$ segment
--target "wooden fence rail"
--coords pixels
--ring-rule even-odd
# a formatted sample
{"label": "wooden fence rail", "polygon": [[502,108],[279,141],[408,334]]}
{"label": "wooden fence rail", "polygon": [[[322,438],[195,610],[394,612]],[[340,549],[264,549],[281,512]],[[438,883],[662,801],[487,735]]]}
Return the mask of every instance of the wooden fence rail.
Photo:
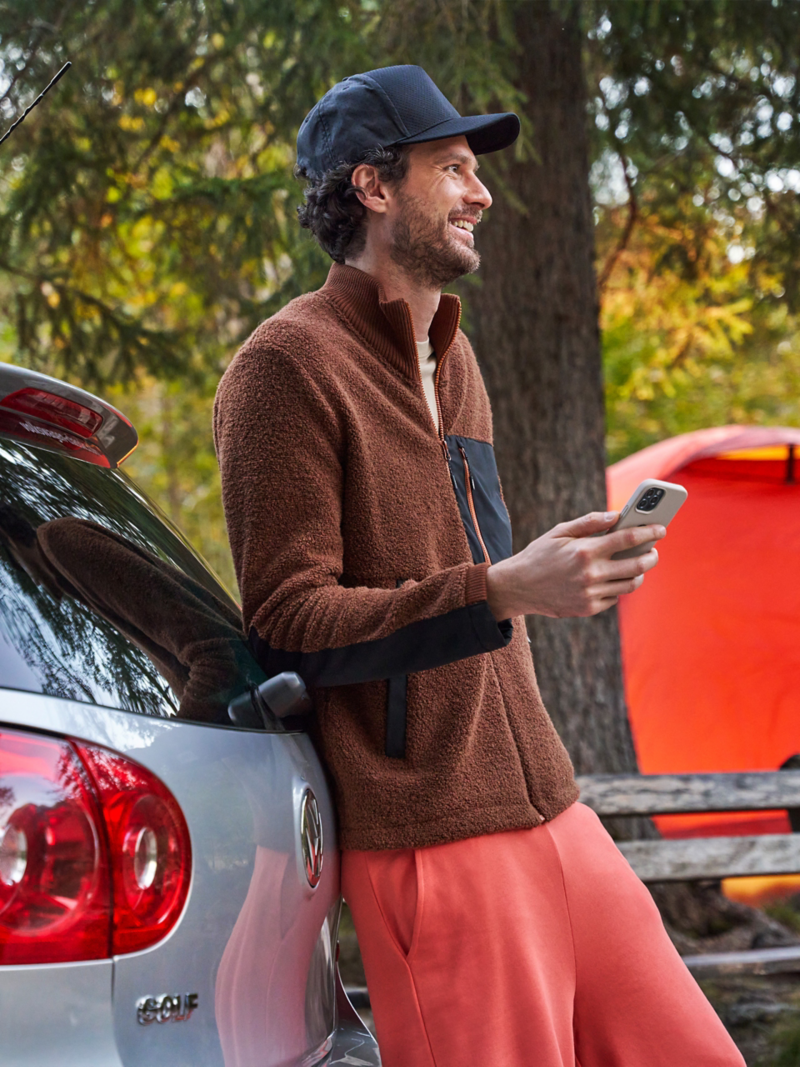
{"label": "wooden fence rail", "polygon": [[580,776],[581,800],[602,816],[621,816],[734,811],[776,810],[800,807],[800,770],[728,773],[641,775],[604,775]]}
{"label": "wooden fence rail", "polygon": [[[800,825],[800,770],[787,771],[653,775],[599,775],[578,777],[582,801],[602,816],[646,816],[669,814],[787,810],[793,826]],[[743,876],[800,873],[800,833],[694,838],[620,842],[618,846],[640,878],[648,883],[710,879]],[[760,974],[800,971],[800,945],[684,957],[684,962],[698,977],[739,973]]]}

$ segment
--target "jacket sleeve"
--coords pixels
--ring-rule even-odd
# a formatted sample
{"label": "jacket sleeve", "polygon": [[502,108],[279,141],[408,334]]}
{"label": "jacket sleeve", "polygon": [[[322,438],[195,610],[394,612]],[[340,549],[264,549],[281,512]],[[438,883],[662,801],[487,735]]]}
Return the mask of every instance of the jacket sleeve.
{"label": "jacket sleeve", "polygon": [[347,440],[345,419],[352,416],[336,398],[341,384],[327,379],[320,360],[310,360],[270,347],[256,348],[252,338],[227,370],[216,396],[214,427],[228,532],[242,598],[245,629],[261,666],[270,675],[286,670],[296,671],[309,685],[328,686],[370,681],[424,670],[505,646],[511,638],[511,622],[496,623],[486,601],[486,564],[464,563],[395,589],[345,587],[339,583],[343,573],[342,506]]}

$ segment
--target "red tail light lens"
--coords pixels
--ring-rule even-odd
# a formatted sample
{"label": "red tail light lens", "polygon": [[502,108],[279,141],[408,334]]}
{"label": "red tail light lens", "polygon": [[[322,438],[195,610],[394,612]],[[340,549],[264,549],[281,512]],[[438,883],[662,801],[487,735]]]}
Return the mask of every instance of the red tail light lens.
{"label": "red tail light lens", "polygon": [[3,731],[0,735],[0,964],[58,962],[106,957],[110,948],[110,886],[102,848],[102,822],[82,767],[70,745],[64,741]]}
{"label": "red tail light lens", "polygon": [[176,800],[160,780],[135,762],[96,746],[5,730],[0,731],[0,964],[43,963],[96,959],[146,948],[162,939],[174,926],[184,908],[191,876],[191,851],[187,825]]}
{"label": "red tail light lens", "polygon": [[191,872],[191,852],[188,828],[177,802],[160,780],[138,764],[104,749],[75,744],[91,775],[100,798],[112,855],[114,904],[113,945],[115,954],[144,949],[162,938],[174,925],[181,913],[187,897]]}
{"label": "red tail light lens", "polygon": [[90,408],[77,402],[44,390],[28,387],[17,391],[0,400],[0,405],[44,420],[85,438],[93,437],[103,422],[103,416]]}

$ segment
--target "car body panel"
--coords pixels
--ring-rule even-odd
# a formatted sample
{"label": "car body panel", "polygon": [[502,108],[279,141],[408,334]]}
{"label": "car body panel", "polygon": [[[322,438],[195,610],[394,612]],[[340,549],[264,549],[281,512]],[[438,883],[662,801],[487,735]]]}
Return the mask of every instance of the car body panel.
{"label": "car body panel", "polygon": [[113,964],[111,959],[79,963],[0,967],[0,1020],[14,1020],[3,1024],[0,1060],[5,1067],[124,1067],[117,1050],[112,1017],[112,986]]}
{"label": "car body panel", "polygon": [[[344,995],[335,962],[341,896],[333,805],[324,771],[298,715],[292,721],[267,712],[231,722],[230,709],[252,703],[268,680],[243,638],[240,610],[189,545],[124,474],[58,448],[56,436],[33,442],[31,428],[18,436],[0,425],[0,729],[38,731],[102,747],[140,764],[166,785],[186,818],[191,844],[190,884],[182,915],[150,948],[91,963],[0,966],[0,1061],[4,1067],[64,1067],[74,1061],[90,1067],[183,1067],[311,1067],[317,1063],[378,1067],[378,1048]],[[12,788],[0,806],[0,832],[11,822],[19,803]],[[16,383],[0,376],[0,392]],[[44,836],[36,847],[47,853]]]}
{"label": "car body panel", "polygon": [[[0,692],[0,722],[37,729],[107,746],[136,760],[164,781],[180,805],[191,831],[194,868],[188,902],[176,928],[153,948],[114,959],[113,1027],[124,1067],[144,1067],[157,1060],[191,1067],[281,1067],[302,1062],[317,1049],[321,1054],[330,1030],[319,1011],[314,1018],[315,997],[333,997],[333,989],[306,990],[317,941],[329,940],[339,897],[339,874],[332,804],[325,780],[309,739],[303,734],[274,734],[152,718],[35,694],[6,690]],[[307,884],[301,851],[300,807],[306,788],[312,788],[320,808],[325,844],[322,878],[314,890]],[[143,1025],[137,1021],[137,1005],[142,998],[197,994],[197,1006],[188,1019]],[[15,981],[20,968],[0,968],[0,1005]],[[36,1028],[39,1021],[29,1012],[29,1026]]]}

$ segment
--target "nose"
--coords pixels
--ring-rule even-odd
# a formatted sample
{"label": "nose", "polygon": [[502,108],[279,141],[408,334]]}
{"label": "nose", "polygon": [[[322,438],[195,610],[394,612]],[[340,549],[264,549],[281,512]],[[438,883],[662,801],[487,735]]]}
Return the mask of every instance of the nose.
{"label": "nose", "polygon": [[488,190],[483,184],[474,172],[471,175],[470,185],[466,192],[465,200],[469,203],[478,206],[483,210],[488,209],[492,203],[492,198]]}

